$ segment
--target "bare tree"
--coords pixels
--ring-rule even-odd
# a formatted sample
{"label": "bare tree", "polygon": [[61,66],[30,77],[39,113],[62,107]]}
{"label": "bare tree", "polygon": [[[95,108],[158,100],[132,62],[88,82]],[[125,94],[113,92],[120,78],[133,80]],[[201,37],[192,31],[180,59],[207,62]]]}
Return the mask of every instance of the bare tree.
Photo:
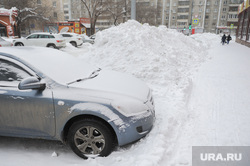
{"label": "bare tree", "polygon": [[156,25],[156,23],[157,9],[153,6],[151,6],[149,2],[139,2],[138,4],[137,2],[136,13],[137,21],[141,22],[142,23],[149,23],[151,25]]}
{"label": "bare tree", "polygon": [[90,28],[90,33],[91,35],[95,33],[95,27],[97,20],[99,16],[106,12],[108,12],[108,10],[110,6],[109,4],[112,3],[113,0],[81,0],[81,1],[84,5],[88,13],[90,20],[91,27]]}
{"label": "bare tree", "polygon": [[108,10],[112,18],[113,22],[114,25],[118,25],[121,22],[125,22],[128,11],[129,13],[130,8],[129,7],[129,3],[128,5],[129,1],[127,0],[115,0],[115,1],[109,4],[109,6]]}

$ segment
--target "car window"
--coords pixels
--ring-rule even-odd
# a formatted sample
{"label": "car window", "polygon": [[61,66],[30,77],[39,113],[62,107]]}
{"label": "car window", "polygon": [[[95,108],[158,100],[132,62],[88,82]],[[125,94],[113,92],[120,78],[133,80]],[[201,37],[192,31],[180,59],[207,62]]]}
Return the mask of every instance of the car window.
{"label": "car window", "polygon": [[19,66],[11,62],[6,60],[0,59],[0,86],[17,86],[20,81],[25,78],[31,76],[31,75]]}
{"label": "car window", "polygon": [[33,34],[35,35],[32,35],[26,38],[29,39],[34,39],[38,38],[39,35],[37,34]]}
{"label": "car window", "polygon": [[52,35],[49,35],[49,38],[56,38]]}
{"label": "car window", "polygon": [[49,35],[39,35],[39,38],[49,38]]}
{"label": "car window", "polygon": [[69,34],[62,34],[63,37],[73,37]]}

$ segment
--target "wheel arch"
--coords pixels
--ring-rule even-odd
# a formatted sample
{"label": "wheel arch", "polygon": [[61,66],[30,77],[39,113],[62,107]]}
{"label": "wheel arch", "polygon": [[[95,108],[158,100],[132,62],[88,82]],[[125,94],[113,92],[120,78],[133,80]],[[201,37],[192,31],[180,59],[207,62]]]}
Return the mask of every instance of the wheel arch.
{"label": "wheel arch", "polygon": [[16,45],[21,44],[24,46],[24,44],[22,42],[18,41],[19,42],[15,42],[14,46],[18,46]]}
{"label": "wheel arch", "polygon": [[51,46],[51,45],[55,47],[57,46],[53,43],[49,43],[45,46],[47,47]]}
{"label": "wheel arch", "polygon": [[74,123],[78,121],[80,121],[86,119],[93,119],[103,122],[110,130],[114,136],[115,138],[115,144],[118,145],[118,139],[117,134],[112,125],[109,123],[104,119],[95,115],[87,114],[82,114],[84,115],[79,115],[75,116],[68,120],[63,129],[61,133],[61,138],[63,142],[67,142],[67,137],[69,130],[69,129],[72,125]]}

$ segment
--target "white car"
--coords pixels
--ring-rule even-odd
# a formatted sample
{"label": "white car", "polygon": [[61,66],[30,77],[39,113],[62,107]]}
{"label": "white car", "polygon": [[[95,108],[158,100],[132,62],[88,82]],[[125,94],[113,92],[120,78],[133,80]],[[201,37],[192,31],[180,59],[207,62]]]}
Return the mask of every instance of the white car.
{"label": "white car", "polygon": [[15,46],[40,46],[44,47],[59,48],[66,47],[66,42],[62,36],[63,35],[57,34],[48,33],[44,32],[40,32],[42,33],[35,33],[31,34],[25,38],[22,38],[13,40],[14,47]]}
{"label": "white car", "polygon": [[83,34],[81,35],[83,43],[89,43],[94,44],[95,35],[93,35],[89,37],[85,34]]}
{"label": "white car", "polygon": [[64,38],[66,41],[67,42],[71,44],[76,47],[82,45],[83,41],[82,42],[82,37],[79,35],[74,33],[64,32],[65,33],[60,33]]}
{"label": "white car", "polygon": [[8,41],[7,41],[0,37],[0,47],[9,47],[14,45],[10,42]]}

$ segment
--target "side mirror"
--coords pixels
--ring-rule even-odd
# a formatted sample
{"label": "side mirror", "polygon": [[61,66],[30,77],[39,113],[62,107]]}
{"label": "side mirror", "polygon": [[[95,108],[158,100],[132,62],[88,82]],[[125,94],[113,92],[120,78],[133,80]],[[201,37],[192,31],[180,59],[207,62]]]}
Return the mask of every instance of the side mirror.
{"label": "side mirror", "polygon": [[39,78],[33,77],[28,77],[24,79],[19,83],[18,88],[21,90],[36,89],[40,90],[44,90],[46,86],[46,84],[45,83],[41,83],[38,79]]}

